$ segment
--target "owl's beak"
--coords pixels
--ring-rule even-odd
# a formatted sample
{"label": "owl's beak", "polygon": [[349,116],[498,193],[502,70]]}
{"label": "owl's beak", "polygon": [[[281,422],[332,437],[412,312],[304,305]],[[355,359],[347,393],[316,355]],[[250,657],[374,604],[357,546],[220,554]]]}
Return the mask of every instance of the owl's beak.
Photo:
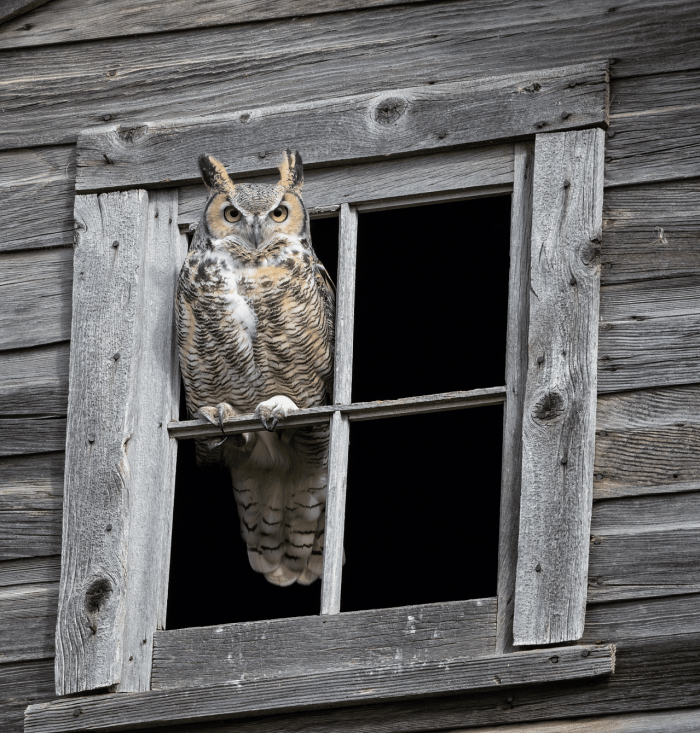
{"label": "owl's beak", "polygon": [[253,237],[253,242],[256,249],[258,249],[260,242],[262,238],[262,221],[257,217],[252,217],[250,224]]}

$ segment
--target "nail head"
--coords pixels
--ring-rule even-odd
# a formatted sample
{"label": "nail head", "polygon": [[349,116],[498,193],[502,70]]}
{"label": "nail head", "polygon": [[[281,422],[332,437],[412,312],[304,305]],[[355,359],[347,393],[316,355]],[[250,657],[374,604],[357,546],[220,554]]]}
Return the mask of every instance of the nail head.
{"label": "nail head", "polygon": [[567,111],[565,111],[561,113],[561,119],[564,120],[568,119],[571,115],[571,113]]}
{"label": "nail head", "polygon": [[559,661],[559,657],[555,655],[550,658],[550,661],[553,663],[558,663]]}
{"label": "nail head", "polygon": [[535,571],[539,573],[542,570],[541,565],[539,562],[536,566]]}
{"label": "nail head", "polygon": [[588,650],[584,650],[581,654],[582,657],[585,657],[589,656],[590,652]]}
{"label": "nail head", "polygon": [[90,443],[94,443],[96,438],[94,434],[90,433],[92,434],[88,434],[88,440]]}
{"label": "nail head", "polygon": [[266,152],[262,151],[263,152],[259,152],[259,157],[262,159],[266,157]]}
{"label": "nail head", "polygon": [[537,359],[537,363],[539,364],[543,363],[545,359],[544,355],[540,355]]}
{"label": "nail head", "polygon": [[113,355],[113,359],[116,361],[118,361],[120,358],[120,354],[121,353],[117,352]]}
{"label": "nail head", "polygon": [[560,460],[560,462],[562,465],[566,465],[568,463],[568,459],[566,457],[562,457]]}
{"label": "nail head", "polygon": [[111,115],[107,114],[103,116],[104,121],[108,121],[111,120]]}
{"label": "nail head", "polygon": [[113,528],[111,523],[108,523],[106,526],[106,531],[109,532],[113,529],[111,528]]}
{"label": "nail head", "polygon": [[112,247],[114,248],[118,248],[120,246],[120,242],[118,240],[114,240],[112,243]]}

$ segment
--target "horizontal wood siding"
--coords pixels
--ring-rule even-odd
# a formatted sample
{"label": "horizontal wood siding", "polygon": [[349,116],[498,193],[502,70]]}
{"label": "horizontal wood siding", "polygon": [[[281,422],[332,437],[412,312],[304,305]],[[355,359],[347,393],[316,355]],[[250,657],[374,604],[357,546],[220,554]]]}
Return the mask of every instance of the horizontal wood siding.
{"label": "horizontal wood siding", "polygon": [[[5,81],[4,125],[0,135],[0,147],[22,147],[74,142],[81,130],[109,122],[127,126],[140,121],[229,113],[261,104],[279,104],[322,99],[339,94],[358,94],[417,85],[515,73],[615,58],[611,73],[618,77],[687,70],[697,65],[697,38],[700,33],[700,19],[694,2],[665,3],[660,24],[658,2],[638,0],[608,14],[609,2],[597,0],[563,9],[550,2],[534,7],[507,10],[482,0],[478,2],[444,2],[382,8],[369,12],[324,15],[239,26],[233,34],[227,27],[113,40],[108,43],[81,43],[5,51],[0,57],[0,73]],[[55,68],[62,68],[60,85],[56,83]]]}
{"label": "horizontal wood siding", "polygon": [[[293,21],[285,5],[264,0],[244,0],[231,14],[229,0],[201,4],[161,0],[136,5],[130,0],[55,0],[0,27],[0,67],[4,85],[0,172],[0,431],[22,455],[0,458],[0,591],[13,589],[15,639],[0,632],[3,653],[38,653],[55,628],[45,591],[58,579],[63,474],[63,421],[24,418],[65,417],[71,301],[75,143],[79,130],[107,125],[226,113],[255,106],[289,103],[612,59],[609,133],[606,148],[601,318],[613,328],[599,332],[611,358],[600,363],[594,487],[594,554],[601,569],[620,558],[637,582],[615,585],[610,574],[590,587],[584,640],[618,643],[617,672],[608,682],[569,683],[442,698],[187,727],[176,733],[279,733],[302,729],[307,733],[394,733],[517,724],[513,730],[584,732],[584,721],[570,718],[697,705],[700,695],[697,597],[700,585],[660,575],[692,533],[700,481],[698,465],[700,390],[696,359],[700,233],[698,2],[637,0],[613,9],[607,0],[519,7],[478,0],[416,4],[379,0],[360,3],[350,0],[295,3]],[[437,176],[447,173],[450,191],[472,186],[496,186],[507,193],[513,174],[512,146],[372,163],[369,188],[359,183],[362,166],[308,170],[305,199],[315,206],[413,195],[416,176],[429,191],[442,192]],[[26,705],[54,698],[53,659],[0,663],[0,729],[12,733],[22,732]],[[673,731],[697,711],[649,712],[592,721],[590,730]],[[180,224],[199,219],[205,194],[200,184],[180,190]],[[692,577],[695,550],[688,545],[682,570]],[[58,452],[40,453],[49,445],[59,445]]]}
{"label": "horizontal wood siding", "polygon": [[73,271],[73,249],[53,249],[47,250],[0,254],[0,300],[4,306],[0,310],[0,350],[25,348],[50,343],[63,342],[70,338],[71,307]]}
{"label": "horizontal wood siding", "polygon": [[597,404],[596,439],[596,453],[594,465],[594,500],[648,494],[700,490],[700,463],[697,458],[700,447],[700,385],[690,385],[682,387],[655,389],[599,396]]}
{"label": "horizontal wood siding", "polygon": [[54,655],[54,635],[58,598],[58,582],[30,584],[16,585],[0,588],[0,664],[35,659],[45,659]]}
{"label": "horizontal wood siding", "polygon": [[0,151],[0,251],[65,246],[73,246],[73,207],[75,172],[75,148],[71,145],[45,148]]}
{"label": "horizontal wood siding", "polygon": [[[697,660],[700,653],[700,594],[683,599],[675,616],[670,609],[679,599],[658,599],[612,603],[589,607],[583,643],[602,645],[614,637],[616,645],[616,669],[612,676],[582,683],[570,682],[398,703],[285,715],[199,726],[189,725],[182,731],[170,726],[148,729],[154,733],[286,733],[293,729],[310,733],[377,733],[413,733],[552,720],[552,733],[560,731],[558,722],[577,717],[603,716],[634,711],[650,711],[697,707],[700,684],[697,669]],[[604,726],[598,730],[616,730]]]}

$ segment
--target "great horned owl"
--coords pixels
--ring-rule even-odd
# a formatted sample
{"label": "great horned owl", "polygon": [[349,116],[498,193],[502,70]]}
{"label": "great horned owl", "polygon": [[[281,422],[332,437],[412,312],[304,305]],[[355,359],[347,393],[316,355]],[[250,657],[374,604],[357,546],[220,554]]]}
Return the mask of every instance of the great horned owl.
{"label": "great horned owl", "polygon": [[243,537],[252,568],[276,585],[309,584],[322,574],[327,474],[328,425],[274,431],[278,422],[292,410],[327,404],[332,396],[334,330],[334,286],[311,245],[308,214],[300,195],[304,179],[300,153],[285,152],[278,185],[234,183],[221,163],[209,155],[200,155],[199,166],[210,194],[179,278],[177,297],[178,344],[188,412],[221,426],[228,417],[255,412],[267,430],[196,443],[198,464],[223,461],[230,469]]}

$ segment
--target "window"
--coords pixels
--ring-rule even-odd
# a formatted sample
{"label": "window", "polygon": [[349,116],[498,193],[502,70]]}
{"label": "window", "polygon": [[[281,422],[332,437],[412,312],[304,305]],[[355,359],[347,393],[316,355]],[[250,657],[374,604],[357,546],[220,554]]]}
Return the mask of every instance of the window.
{"label": "window", "polygon": [[[59,695],[103,688],[136,694],[69,699],[28,709],[27,722],[33,731],[50,724],[52,730],[95,729],[152,723],[193,721],[322,706],[377,702],[430,692],[443,693],[609,674],[615,665],[613,647],[566,647],[509,654],[512,633],[517,644],[547,644],[581,638],[584,611],[592,481],[600,235],[602,206],[603,132],[594,128],[607,122],[607,69],[599,63],[522,75],[318,102],[282,110],[254,110],[221,120],[141,126],[137,136],[113,125],[84,133],[79,146],[76,209],[77,222],[62,576],[57,633],[56,682]],[[205,435],[209,427],[177,422],[178,380],[172,329],[173,282],[187,246],[176,225],[187,222],[195,162],[204,139],[234,173],[265,172],[267,148],[280,139],[308,152],[304,159],[318,168],[304,198],[318,212],[340,209],[335,405],[297,412],[285,422],[289,426],[330,419],[332,435],[321,617],[266,622],[267,627],[163,631],[177,438]],[[352,420],[505,402],[505,416],[498,597],[460,607],[463,620],[446,645],[457,656],[447,666],[423,633],[435,629],[444,606],[426,608],[420,634],[415,615],[404,609],[338,614],[349,429]],[[513,192],[506,384],[442,398],[366,404],[351,402],[352,313],[358,209],[504,193]],[[206,650],[206,667],[222,676],[199,679],[177,649]],[[395,640],[381,651],[361,641],[375,622]],[[282,688],[268,663],[287,655],[294,683]],[[207,691],[169,691],[166,704],[156,687],[176,687],[178,682],[207,684]],[[414,662],[396,665],[386,653],[410,648]],[[230,686],[233,643],[242,652],[232,669],[249,676]],[[227,431],[258,429],[257,421],[237,417]],[[170,679],[155,685],[154,641],[157,665]],[[182,190],[156,188],[165,180],[184,185]],[[292,644],[300,634],[308,643],[303,654]],[[164,160],[160,143],[166,140],[173,157]],[[318,664],[324,664],[324,685],[317,685]],[[329,634],[344,642],[328,648]],[[96,196],[85,192],[128,189]],[[287,129],[295,129],[295,141],[286,141]]]}

